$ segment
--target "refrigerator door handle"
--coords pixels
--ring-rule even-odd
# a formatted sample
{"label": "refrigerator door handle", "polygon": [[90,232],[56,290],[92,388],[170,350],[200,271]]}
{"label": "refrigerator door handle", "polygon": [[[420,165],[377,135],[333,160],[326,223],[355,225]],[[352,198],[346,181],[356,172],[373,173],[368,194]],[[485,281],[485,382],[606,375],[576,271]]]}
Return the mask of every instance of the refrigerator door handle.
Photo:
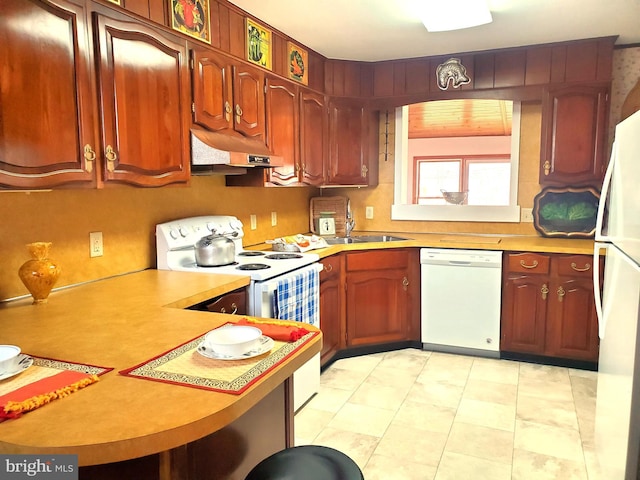
{"label": "refrigerator door handle", "polygon": [[607,241],[608,239],[607,235],[602,233],[603,227],[604,217],[612,176],[614,166],[616,157],[616,144],[614,140],[611,157],[603,180],[603,184],[599,201],[596,219],[595,238],[600,241]]}
{"label": "refrigerator door handle", "polygon": [[607,250],[607,243],[594,242],[593,273],[593,278],[594,296],[598,325],[598,333],[601,340],[603,339],[606,327],[603,311],[600,275],[600,250]]}

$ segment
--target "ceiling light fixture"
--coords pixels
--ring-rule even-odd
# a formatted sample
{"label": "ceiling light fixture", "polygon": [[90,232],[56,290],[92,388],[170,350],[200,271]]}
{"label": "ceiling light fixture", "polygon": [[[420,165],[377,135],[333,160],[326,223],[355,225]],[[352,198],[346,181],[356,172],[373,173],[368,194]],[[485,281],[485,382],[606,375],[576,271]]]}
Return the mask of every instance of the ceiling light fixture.
{"label": "ceiling light fixture", "polygon": [[425,26],[429,32],[435,32],[455,30],[473,27],[493,22],[492,17],[485,0],[425,0],[420,2],[421,10],[421,18]]}

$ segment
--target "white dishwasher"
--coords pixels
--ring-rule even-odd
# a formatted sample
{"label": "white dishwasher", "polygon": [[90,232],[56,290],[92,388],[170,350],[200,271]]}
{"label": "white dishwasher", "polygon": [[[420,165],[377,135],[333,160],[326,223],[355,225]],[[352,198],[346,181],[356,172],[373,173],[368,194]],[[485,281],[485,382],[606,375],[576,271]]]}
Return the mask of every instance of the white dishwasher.
{"label": "white dishwasher", "polygon": [[502,251],[423,248],[420,253],[421,271],[421,340],[425,349],[457,353],[463,353],[491,357],[499,357],[502,268]]}

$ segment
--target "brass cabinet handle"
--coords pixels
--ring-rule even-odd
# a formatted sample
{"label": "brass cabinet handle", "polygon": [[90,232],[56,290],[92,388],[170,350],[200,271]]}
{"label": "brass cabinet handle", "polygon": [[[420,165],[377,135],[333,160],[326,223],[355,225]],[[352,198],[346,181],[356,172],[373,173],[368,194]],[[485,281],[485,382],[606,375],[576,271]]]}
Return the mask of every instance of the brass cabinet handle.
{"label": "brass cabinet handle", "polygon": [[96,154],[95,152],[89,144],[85,144],[84,149],[85,169],[88,173],[93,171],[93,162],[94,162],[96,158]]}
{"label": "brass cabinet handle", "polygon": [[240,122],[243,111],[239,104],[236,104],[235,109],[236,119],[236,123],[238,123]]}
{"label": "brass cabinet handle", "polygon": [[404,276],[402,281],[403,289],[406,291],[409,284],[410,283],[406,276]]}
{"label": "brass cabinet handle", "polygon": [[532,269],[537,267],[538,265],[538,261],[536,260],[533,261],[531,265],[527,265],[524,260],[520,260],[520,264],[523,268]]}
{"label": "brass cabinet handle", "polygon": [[551,166],[550,162],[548,160],[546,161],[545,161],[543,165],[544,171],[544,175],[547,176],[550,174]]}
{"label": "brass cabinet handle", "polygon": [[114,149],[109,145],[106,148],[105,153],[105,157],[107,161],[107,168],[109,172],[114,172],[115,170],[115,163],[117,160],[117,155]]}
{"label": "brass cabinet handle", "polygon": [[[233,309],[231,313],[232,315],[237,313],[238,309],[236,304],[234,301],[231,305]],[[226,311],[225,307],[221,307],[220,312],[221,313],[226,313]]]}
{"label": "brass cabinet handle", "polygon": [[366,165],[362,165],[361,170],[361,175],[364,179],[365,178],[367,177],[368,169]]}
{"label": "brass cabinet handle", "polygon": [[230,115],[232,111],[232,109],[230,103],[227,101],[225,101],[224,109],[225,113],[225,118],[227,122],[230,120]]}
{"label": "brass cabinet handle", "polygon": [[322,264],[325,271],[327,272],[331,272],[333,269],[332,263],[327,265]]}
{"label": "brass cabinet handle", "polygon": [[564,297],[566,293],[563,287],[561,285],[557,290],[558,301],[561,302],[563,301],[563,297]]}
{"label": "brass cabinet handle", "polygon": [[549,288],[548,288],[547,284],[543,284],[541,288],[542,299],[545,300],[547,299],[547,296],[549,292]]}
{"label": "brass cabinet handle", "polygon": [[571,263],[571,267],[574,271],[581,272],[585,272],[590,270],[591,266],[589,263],[586,263],[584,267],[582,268],[576,266],[578,265],[574,262]]}

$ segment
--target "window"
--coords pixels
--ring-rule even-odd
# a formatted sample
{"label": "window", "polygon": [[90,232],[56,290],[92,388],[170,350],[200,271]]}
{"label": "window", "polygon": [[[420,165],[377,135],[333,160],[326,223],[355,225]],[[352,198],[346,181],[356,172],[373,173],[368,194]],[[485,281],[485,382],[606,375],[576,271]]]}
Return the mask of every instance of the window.
{"label": "window", "polygon": [[[518,102],[513,102],[510,110],[506,116],[510,121],[510,135],[453,136],[447,133],[436,133],[437,138],[409,138],[409,106],[396,109],[396,130],[394,198],[392,209],[392,220],[476,221],[491,222],[520,222],[520,209],[517,202],[518,162],[520,127],[520,106]],[[449,204],[444,200],[442,191],[468,192],[465,201],[460,205]],[[436,121],[434,127],[442,130],[445,123]],[[468,113],[468,103],[474,101],[465,101],[465,110],[460,117]]]}

